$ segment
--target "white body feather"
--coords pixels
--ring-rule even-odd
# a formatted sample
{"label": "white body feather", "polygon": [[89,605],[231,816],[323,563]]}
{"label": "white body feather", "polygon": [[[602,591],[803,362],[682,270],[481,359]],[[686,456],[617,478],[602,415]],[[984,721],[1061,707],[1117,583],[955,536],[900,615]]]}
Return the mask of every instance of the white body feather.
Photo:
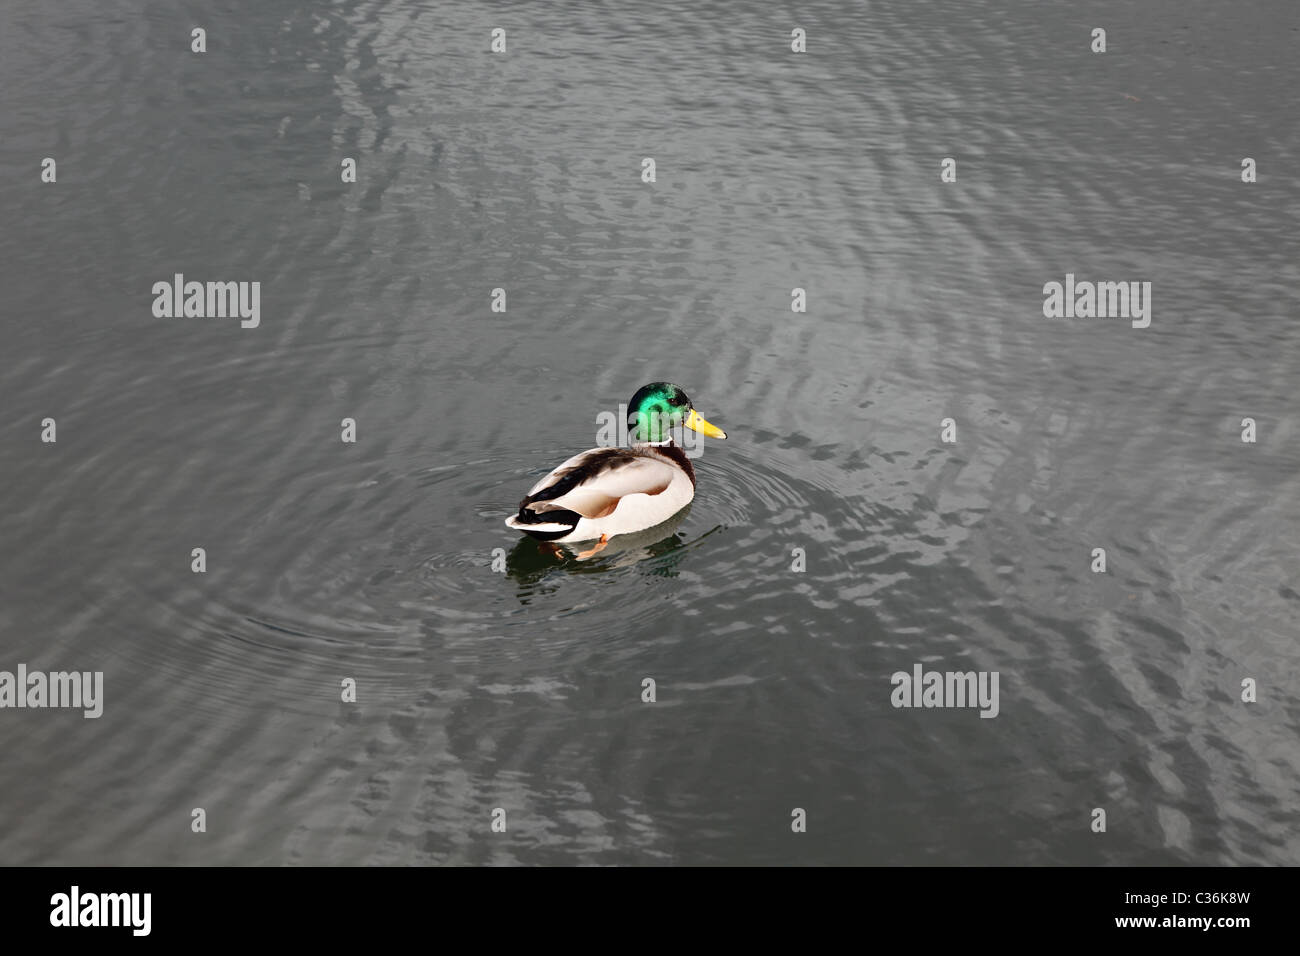
{"label": "white body feather", "polygon": [[[558,497],[530,504],[528,508],[542,516],[549,510],[567,510],[583,515],[570,533],[551,538],[555,541],[572,542],[587,541],[645,530],[669,519],[693,500],[695,489],[691,476],[670,458],[656,451],[653,443],[618,450],[635,458],[617,461]],[[585,451],[568,459],[536,483],[527,493],[530,498],[559,481],[569,472],[585,464],[592,457],[611,453],[611,449],[599,448]],[[522,522],[513,514],[504,522],[510,527],[525,531],[530,530],[554,534],[570,527],[567,523]]]}

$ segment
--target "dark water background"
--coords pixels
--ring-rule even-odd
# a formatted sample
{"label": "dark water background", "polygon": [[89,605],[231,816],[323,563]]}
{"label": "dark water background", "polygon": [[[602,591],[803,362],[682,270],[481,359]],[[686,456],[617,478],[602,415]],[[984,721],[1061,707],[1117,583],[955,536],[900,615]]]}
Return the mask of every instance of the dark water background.
{"label": "dark water background", "polygon": [[[0,446],[0,668],[103,670],[105,714],[0,710],[0,863],[889,863],[1298,863],[1300,856],[1298,285],[1300,10],[1293,2],[949,3],[189,3],[83,2],[0,6],[0,255],[4,354]],[[697,501],[669,539],[556,565],[500,523],[538,474],[595,440],[595,417],[659,377],[678,382],[731,438],[704,451]],[[1000,714],[891,708],[889,674],[914,665],[1000,672]],[[1154,322],[1044,319],[1042,285],[1065,277],[1153,282]],[[261,281],[261,321],[153,318],[151,286],[179,272],[191,279]],[[508,54],[488,53],[491,28],[507,29]],[[43,156],[58,160],[57,185],[38,181]],[[789,52],[792,27],[808,30],[808,54]],[[341,158],[358,159],[359,182],[340,183]],[[208,29],[208,53],[189,52],[192,27]],[[1090,573],[1092,548],[1108,550],[1108,574]],[[1242,678],[1259,680],[1258,703],[1239,701]],[[1108,53],[1089,52],[1093,27],[1107,28]],[[1107,809],[1108,833],[1090,832],[1091,808]],[[358,681],[358,703],[340,702],[341,678]],[[807,289],[808,313],[790,312],[793,287]],[[190,572],[193,547],[207,549],[208,573]],[[1244,156],[1258,161],[1259,182],[1240,182]],[[1258,420],[1258,443],[1239,440],[1245,416]],[[40,443],[44,417],[57,419],[57,444]],[[790,832],[793,807],[808,811],[807,833]],[[656,159],[657,183],[640,182],[642,157]],[[340,442],[342,418],[357,420],[358,442]],[[508,312],[489,311],[494,287],[507,289]],[[506,808],[508,833],[489,832],[495,807]],[[191,833],[192,808],[207,810],[207,833]],[[958,182],[939,182],[946,156],[957,159]],[[657,680],[657,703],[641,702],[642,678]],[[939,441],[945,417],[957,421],[957,444]]]}

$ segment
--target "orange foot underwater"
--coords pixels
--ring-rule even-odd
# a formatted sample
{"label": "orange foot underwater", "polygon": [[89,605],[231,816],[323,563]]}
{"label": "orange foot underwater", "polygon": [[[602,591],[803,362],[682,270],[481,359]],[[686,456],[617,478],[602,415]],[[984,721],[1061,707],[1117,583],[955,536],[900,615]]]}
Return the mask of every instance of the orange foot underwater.
{"label": "orange foot underwater", "polygon": [[578,553],[577,557],[584,560],[595,555],[606,547],[608,543],[608,535],[602,534],[598,542],[590,549],[586,551]]}

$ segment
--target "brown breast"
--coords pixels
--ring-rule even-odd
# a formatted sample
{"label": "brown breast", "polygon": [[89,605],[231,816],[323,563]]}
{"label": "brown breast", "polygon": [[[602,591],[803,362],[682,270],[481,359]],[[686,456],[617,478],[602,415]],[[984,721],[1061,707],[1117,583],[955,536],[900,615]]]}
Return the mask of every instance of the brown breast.
{"label": "brown breast", "polygon": [[684,470],[694,487],[696,483],[695,471],[689,458],[681,447],[672,442],[671,444],[651,446],[652,453],[660,455],[670,460]]}

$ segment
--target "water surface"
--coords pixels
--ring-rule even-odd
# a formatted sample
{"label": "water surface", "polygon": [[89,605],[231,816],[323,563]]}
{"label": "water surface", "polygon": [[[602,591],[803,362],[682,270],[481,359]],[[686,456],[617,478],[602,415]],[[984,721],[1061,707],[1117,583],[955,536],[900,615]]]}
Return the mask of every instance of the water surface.
{"label": "water surface", "polygon": [[[1300,16],[1290,2],[1069,3],[521,4],[346,2],[329,5],[84,2],[0,8],[0,255],[4,333],[0,666],[104,671],[105,714],[0,710],[2,864],[1058,864],[1297,863],[1299,431],[1294,87]],[[501,524],[536,477],[595,440],[597,417],[657,378],[678,382],[729,437],[697,458],[698,498],[675,527],[584,561],[555,560]],[[1000,673],[1000,714],[892,708],[890,674],[913,667]],[[1044,319],[1042,286],[1065,278],[1152,281],[1154,321]],[[261,321],[154,318],[151,286],[173,277],[261,282]],[[38,181],[43,156],[58,159],[57,184]],[[1108,53],[1089,52],[1092,27],[1108,29]],[[507,29],[507,54],[487,52],[493,27]],[[193,26],[208,29],[208,53],[189,52]],[[808,31],[808,53],[789,52],[792,27]],[[1089,832],[1092,808],[1107,809],[1108,833]],[[1259,182],[1240,182],[1243,156],[1258,161]],[[957,159],[957,183],[940,183],[942,158]],[[342,158],[358,160],[358,182],[340,182]],[[1259,681],[1258,703],[1240,702],[1245,677]],[[39,441],[43,418],[57,420],[57,444]],[[1258,442],[1240,441],[1242,418],[1258,421]],[[1089,571],[1096,547],[1107,549],[1107,574]],[[790,832],[794,807],[807,810],[807,833]],[[206,809],[207,833],[190,832],[193,808]]]}

